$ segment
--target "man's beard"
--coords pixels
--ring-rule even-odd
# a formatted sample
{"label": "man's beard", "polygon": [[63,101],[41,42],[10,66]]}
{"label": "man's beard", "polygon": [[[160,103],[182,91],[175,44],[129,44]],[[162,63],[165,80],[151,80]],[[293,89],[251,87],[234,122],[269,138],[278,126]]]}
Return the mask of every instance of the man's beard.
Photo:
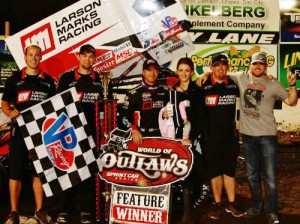
{"label": "man's beard", "polygon": [[91,70],[92,69],[92,65],[88,66],[88,67],[84,65],[82,67],[86,70]]}

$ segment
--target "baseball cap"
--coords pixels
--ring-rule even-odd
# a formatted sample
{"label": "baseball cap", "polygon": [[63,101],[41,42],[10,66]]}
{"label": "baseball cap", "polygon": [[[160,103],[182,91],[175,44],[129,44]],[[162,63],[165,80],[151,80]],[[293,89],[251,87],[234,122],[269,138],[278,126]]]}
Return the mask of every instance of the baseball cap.
{"label": "baseball cap", "polygon": [[83,44],[80,48],[80,49],[79,53],[82,54],[85,52],[94,54],[95,55],[96,55],[96,51],[94,47],[92,45],[88,44],[84,45]]}
{"label": "baseball cap", "polygon": [[266,55],[259,52],[255,53],[254,53],[251,58],[251,64],[255,63],[256,62],[260,62],[264,64],[268,64],[266,62]]}
{"label": "baseball cap", "polygon": [[144,61],[143,66],[143,70],[148,68],[149,66],[154,65],[158,67],[159,68],[160,67],[156,60],[152,59],[148,59]]}
{"label": "baseball cap", "polygon": [[227,64],[228,66],[228,61],[227,56],[223,54],[221,54],[214,56],[212,59],[212,66],[216,65],[216,64],[221,62]]}

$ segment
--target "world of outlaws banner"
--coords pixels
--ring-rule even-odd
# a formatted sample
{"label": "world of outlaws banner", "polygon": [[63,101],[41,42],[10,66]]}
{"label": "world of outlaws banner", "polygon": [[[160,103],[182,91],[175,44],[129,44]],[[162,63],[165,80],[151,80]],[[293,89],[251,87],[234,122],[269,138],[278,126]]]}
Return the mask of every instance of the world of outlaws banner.
{"label": "world of outlaws banner", "polygon": [[117,128],[112,131],[108,143],[102,146],[103,152],[100,157],[104,169],[99,174],[101,178],[112,185],[110,211],[110,218],[109,223],[129,223],[127,224],[148,223],[167,224],[169,219],[170,195],[170,184],[183,179],[188,176],[193,164],[193,155],[189,146],[184,145],[178,140],[163,138],[143,138],[142,144],[137,145],[132,142],[131,134],[131,130],[122,130]]}
{"label": "world of outlaws banner", "polygon": [[120,129],[116,129],[111,132],[109,142],[105,145],[101,146],[104,152],[100,156],[103,167],[100,177],[110,183],[125,186],[143,187],[158,186],[170,184],[183,179],[188,176],[193,164],[193,155],[190,148],[186,145],[184,145],[178,140],[163,138],[153,138],[147,137],[143,138],[142,144],[138,145],[134,144],[131,140],[131,130],[125,131]]}

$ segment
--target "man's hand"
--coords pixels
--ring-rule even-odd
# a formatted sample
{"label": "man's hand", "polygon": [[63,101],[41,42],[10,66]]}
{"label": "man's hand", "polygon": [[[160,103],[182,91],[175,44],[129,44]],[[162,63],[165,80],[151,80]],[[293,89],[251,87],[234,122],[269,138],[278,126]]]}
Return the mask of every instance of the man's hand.
{"label": "man's hand", "polygon": [[100,173],[103,169],[103,167],[100,157],[96,159],[96,160],[99,170]]}
{"label": "man's hand", "polygon": [[132,138],[134,143],[137,144],[142,144],[142,137],[143,137],[140,131],[138,130],[132,130]]}
{"label": "man's hand", "polygon": [[8,115],[10,118],[15,118],[19,116],[20,114],[20,112],[18,110],[14,109],[13,110],[12,109]]}
{"label": "man's hand", "polygon": [[275,78],[274,76],[270,74],[268,75],[267,76],[268,80],[273,81],[271,80],[276,80],[276,76]]}
{"label": "man's hand", "polygon": [[290,71],[289,73],[288,71],[287,77],[287,81],[290,86],[293,85],[297,84],[296,83],[296,75],[294,74]]}
{"label": "man's hand", "polygon": [[202,74],[196,79],[196,85],[200,87],[206,82],[209,76],[209,73],[206,72]]}
{"label": "man's hand", "polygon": [[12,119],[17,117],[21,114],[20,113],[18,110],[11,107],[10,103],[3,100],[1,102],[1,106],[2,110],[6,116],[7,115],[9,118],[13,118]]}

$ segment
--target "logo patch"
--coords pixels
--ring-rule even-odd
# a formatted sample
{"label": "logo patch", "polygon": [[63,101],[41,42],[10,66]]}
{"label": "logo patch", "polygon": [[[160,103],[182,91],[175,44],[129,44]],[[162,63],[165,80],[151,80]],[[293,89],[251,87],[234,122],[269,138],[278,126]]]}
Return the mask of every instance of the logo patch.
{"label": "logo patch", "polygon": [[206,96],[205,99],[205,105],[208,106],[216,106],[218,101],[218,95],[209,95],[211,96]]}
{"label": "logo patch", "polygon": [[169,28],[167,29],[174,27],[176,24],[177,26],[178,20],[176,17],[166,16],[164,20],[161,20],[162,24],[162,26],[165,28]]}
{"label": "logo patch", "polygon": [[31,92],[33,91],[30,90],[26,91],[18,92],[17,102],[20,103],[26,102],[29,101],[31,94]]}
{"label": "logo patch", "polygon": [[78,97],[80,102],[82,101],[83,95],[85,93],[81,92],[77,92]]}

